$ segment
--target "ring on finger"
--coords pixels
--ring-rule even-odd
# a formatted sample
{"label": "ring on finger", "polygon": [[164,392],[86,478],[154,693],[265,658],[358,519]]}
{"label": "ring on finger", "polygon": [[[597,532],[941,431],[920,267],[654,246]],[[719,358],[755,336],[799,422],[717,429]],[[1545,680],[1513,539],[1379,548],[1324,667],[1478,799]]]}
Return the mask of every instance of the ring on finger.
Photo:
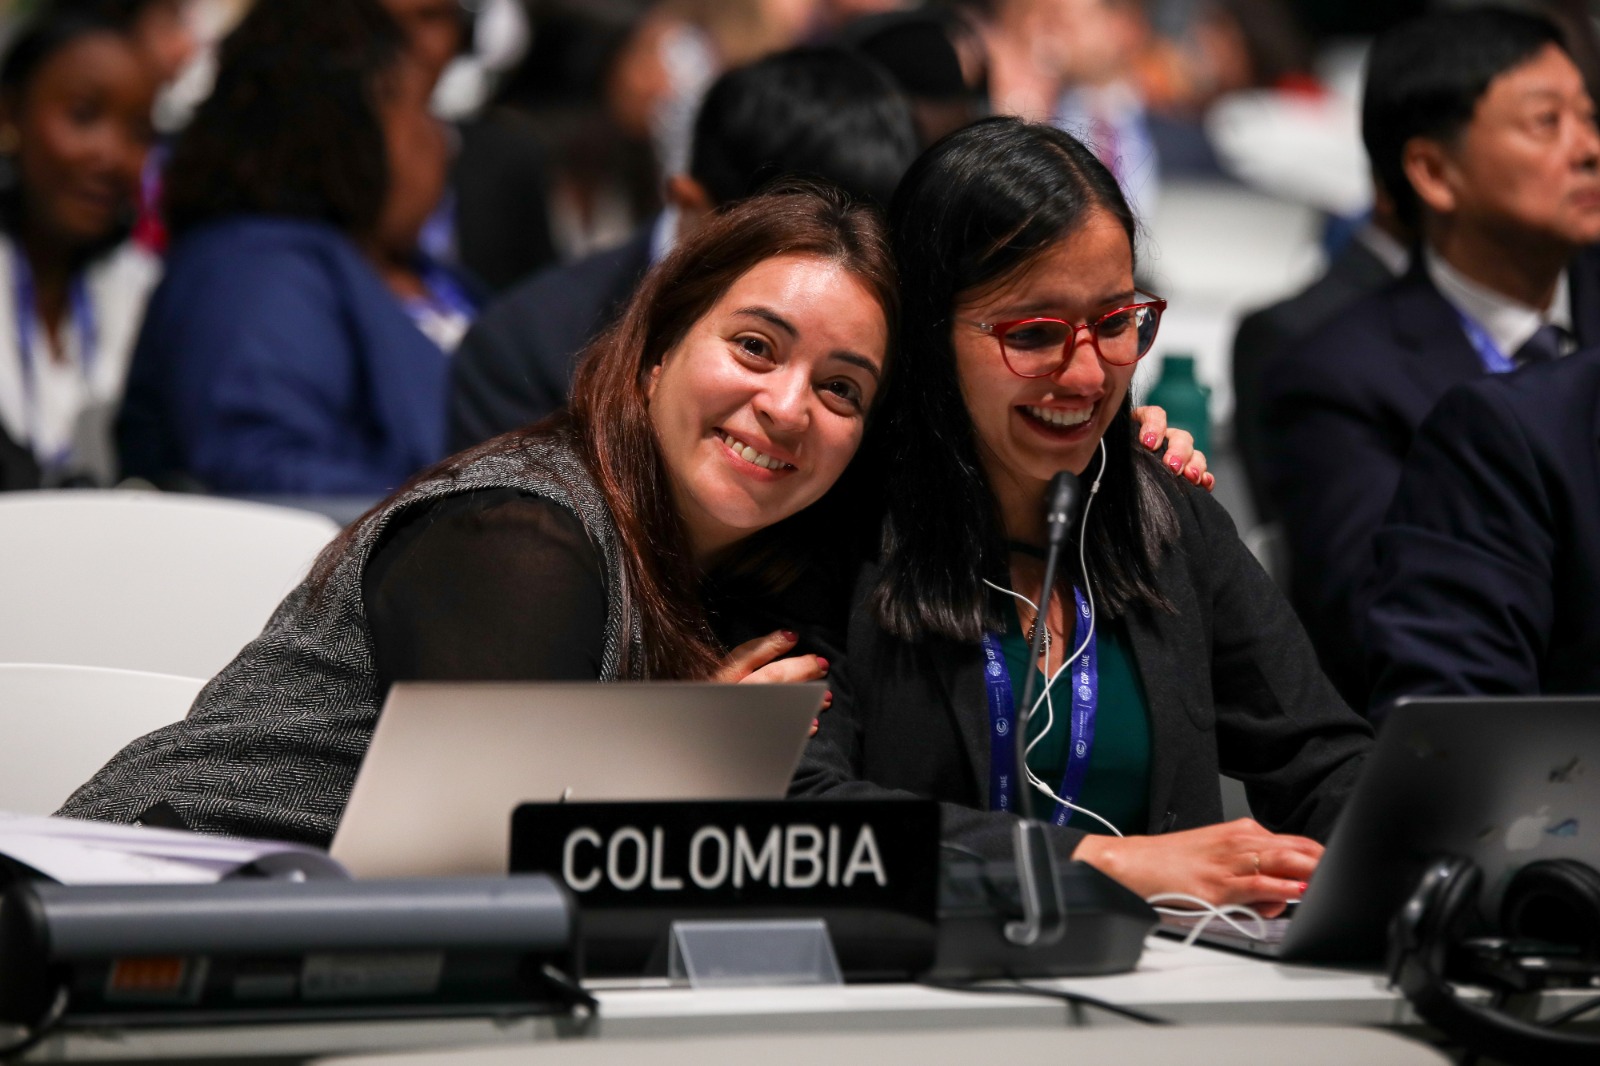
{"label": "ring on finger", "polygon": [[1252,853],[1253,865],[1253,871],[1255,875],[1259,876],[1261,872],[1261,857],[1259,853]]}

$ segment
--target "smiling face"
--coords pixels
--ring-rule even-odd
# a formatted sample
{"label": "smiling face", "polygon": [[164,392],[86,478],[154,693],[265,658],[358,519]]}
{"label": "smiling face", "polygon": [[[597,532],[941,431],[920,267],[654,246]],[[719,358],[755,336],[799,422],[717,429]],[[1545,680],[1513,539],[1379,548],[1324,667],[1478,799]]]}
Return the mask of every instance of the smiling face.
{"label": "smiling face", "polygon": [[16,128],[18,143],[17,163],[30,226],[49,239],[77,248],[106,238],[133,208],[151,135],[150,114],[154,85],[131,43],[114,33],[93,33],[70,43],[43,63],[18,99],[7,101],[7,121]]}
{"label": "smiling face", "polygon": [[1025,534],[1021,516],[1039,514],[1038,503],[1050,478],[1063,468],[1081,474],[1094,456],[1099,442],[1126,397],[1135,367],[1107,364],[1098,357],[1086,331],[1079,331],[1065,366],[1049,377],[1025,379],[1009,371],[997,340],[977,325],[1047,315],[1080,324],[1135,301],[1131,244],[1121,223],[1108,211],[1093,209],[1074,232],[1043,251],[1000,282],[958,297],[951,334],[962,396],[973,424],[981,461],[1013,535]]}
{"label": "smiling face", "polygon": [[1589,98],[1581,74],[1564,51],[1549,44],[1530,59],[1495,78],[1476,106],[1472,120],[1448,152],[1444,200],[1429,206],[1453,212],[1463,222],[1494,229],[1512,229],[1575,248],[1600,240],[1600,139],[1595,130],[1595,105]]}
{"label": "smiling face", "polygon": [[837,262],[812,256],[787,255],[765,260],[739,277],[653,370],[648,388],[650,417],[692,553],[702,564],[740,539],[792,515],[819,499],[838,479],[858,449],[885,367],[888,333],[884,312],[866,284]]}

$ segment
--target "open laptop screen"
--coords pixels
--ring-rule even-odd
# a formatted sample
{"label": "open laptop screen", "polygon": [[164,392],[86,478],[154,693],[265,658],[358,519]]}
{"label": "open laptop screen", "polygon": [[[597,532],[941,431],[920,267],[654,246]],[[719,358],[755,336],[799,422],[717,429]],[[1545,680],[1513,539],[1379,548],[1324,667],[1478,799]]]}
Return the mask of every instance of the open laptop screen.
{"label": "open laptop screen", "polygon": [[826,689],[821,683],[793,685],[683,683],[400,682],[392,686],[332,844],[331,853],[358,877],[471,875],[506,873],[511,812],[525,801],[780,799],[785,793]]}

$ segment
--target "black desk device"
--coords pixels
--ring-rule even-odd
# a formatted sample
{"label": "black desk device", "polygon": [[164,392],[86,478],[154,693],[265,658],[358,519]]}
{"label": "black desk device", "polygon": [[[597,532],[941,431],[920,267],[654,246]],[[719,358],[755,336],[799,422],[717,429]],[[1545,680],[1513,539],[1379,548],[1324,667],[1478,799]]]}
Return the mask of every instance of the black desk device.
{"label": "black desk device", "polygon": [[1156,913],[1133,892],[1083,862],[1056,861],[1052,879],[1058,897],[1062,934],[1047,943],[1019,944],[1005,933],[1010,925],[1026,917],[1016,864],[956,855],[947,857],[940,876],[936,960],[926,977],[946,981],[1098,975],[1132,971],[1142,954],[1144,940],[1157,924]]}
{"label": "black desk device", "polygon": [[64,885],[41,881],[17,882],[0,898],[0,1021],[35,1027],[46,1018],[74,1024],[162,1024],[560,1011],[589,999],[572,981],[575,914],[569,892],[547,876],[360,881],[247,879],[190,885]]}

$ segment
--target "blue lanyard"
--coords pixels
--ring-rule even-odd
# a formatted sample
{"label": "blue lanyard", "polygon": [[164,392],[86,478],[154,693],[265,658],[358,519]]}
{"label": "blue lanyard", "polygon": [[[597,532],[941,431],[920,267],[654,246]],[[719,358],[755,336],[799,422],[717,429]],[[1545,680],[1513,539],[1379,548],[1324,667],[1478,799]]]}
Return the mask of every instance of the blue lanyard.
{"label": "blue lanyard", "polygon": [[[35,291],[30,265],[18,245],[12,245],[14,302],[25,413],[30,441],[37,452],[42,434],[40,407],[37,392],[38,366],[34,349]],[[69,283],[69,305],[78,335],[80,350],[80,370],[87,392],[98,347],[97,326],[83,274],[79,272]],[[70,442],[52,456],[39,456],[47,469],[58,469],[66,465],[71,455]]]}
{"label": "blue lanyard", "polygon": [[[1093,747],[1098,696],[1097,639],[1092,633],[1085,643],[1082,635],[1087,629],[1090,618],[1089,606],[1081,590],[1073,589],[1077,615],[1074,642],[1085,646],[1068,673],[1071,690],[1070,736],[1067,759],[1058,796],[1072,803],[1081,795]],[[990,800],[992,809],[1022,812],[1014,782],[1018,776],[1012,730],[1018,726],[1013,694],[999,636],[986,632],[981,640],[985,657],[984,674],[991,727]],[[1073,812],[1059,803],[1052,822],[1059,826],[1067,824]],[[1030,661],[1028,669],[1038,668]]]}
{"label": "blue lanyard", "polygon": [[1493,374],[1508,373],[1515,369],[1515,363],[1502,352],[1484,328],[1475,320],[1458,310],[1457,314],[1467,338],[1477,353],[1487,373]]}
{"label": "blue lanyard", "polygon": [[429,261],[423,265],[420,274],[424,287],[428,294],[426,298],[436,310],[444,314],[472,317],[477,309],[476,304],[450,271],[435,262]]}
{"label": "blue lanyard", "polygon": [[401,304],[417,328],[447,355],[454,349],[475,315],[476,304],[448,270],[429,260],[420,264],[419,273],[424,289],[424,295],[404,299]]}

